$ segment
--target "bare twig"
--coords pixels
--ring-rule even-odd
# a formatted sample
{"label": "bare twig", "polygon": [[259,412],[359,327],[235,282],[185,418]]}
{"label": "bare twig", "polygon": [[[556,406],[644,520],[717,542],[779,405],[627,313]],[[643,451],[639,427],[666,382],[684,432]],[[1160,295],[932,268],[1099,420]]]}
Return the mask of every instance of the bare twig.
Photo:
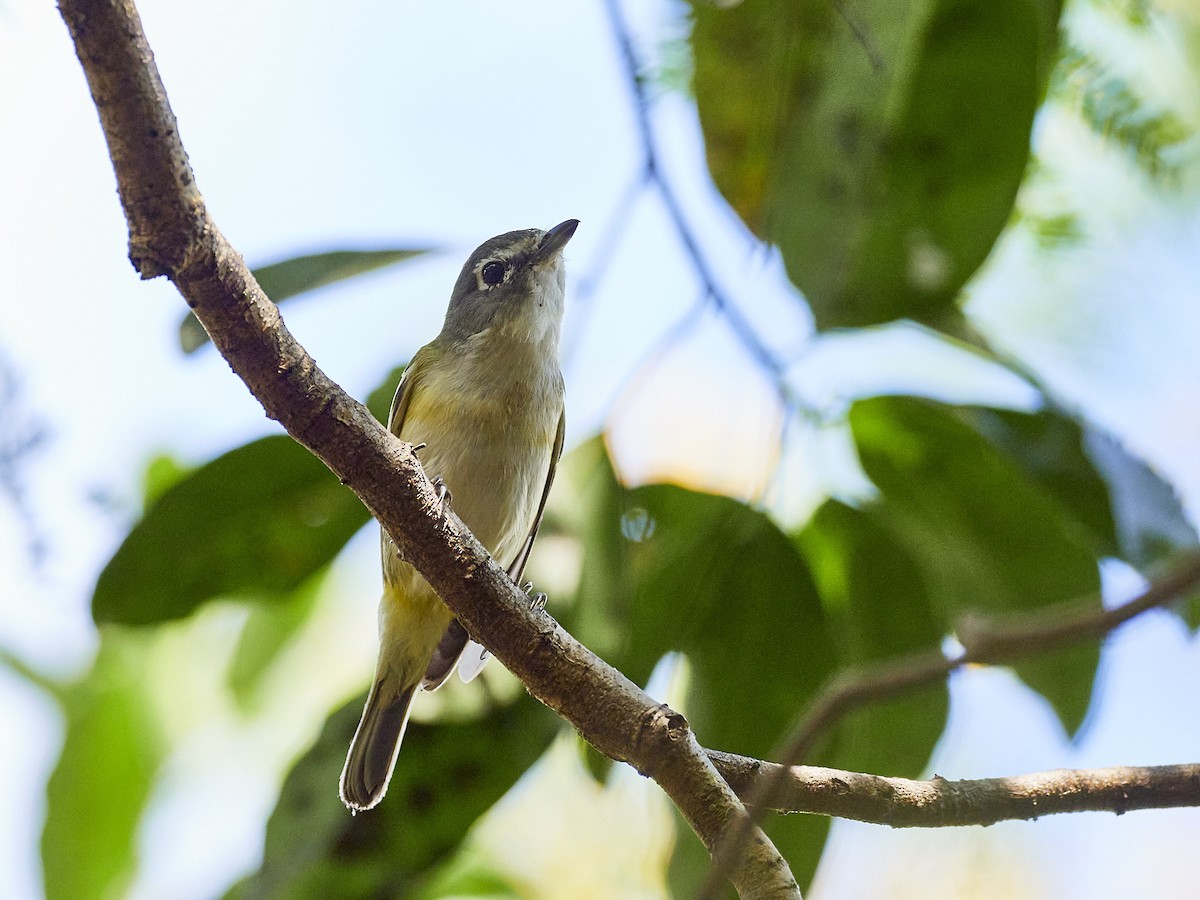
{"label": "bare twig", "polygon": [[703,252],[678,199],[662,168],[649,113],[650,104],[640,62],[618,0],[605,0],[605,6],[613,33],[623,60],[630,90],[634,98],[635,120],[642,148],[646,176],[656,188],[681,244],[705,290],[706,295],[722,314],[733,332],[753,359],[769,373],[782,402],[787,406],[792,399],[784,377],[785,365],[762,340],[752,324],[723,289]]}
{"label": "bare twig", "polygon": [[600,751],[656,778],[712,853],[729,829],[752,833],[751,849],[728,871],[738,892],[746,898],[792,898],[800,895],[785,861],[758,828],[700,748],[682,716],[663,707],[572,638],[548,614],[531,612],[527,598],[454,515],[444,511],[411,448],[383,429],[370,413],[326,376],[284,326],[280,313],[212,221],[197,187],[133,0],[62,0],[59,4],[100,116],[130,233],[130,259],[144,279],[166,274],[173,281],[227,361],[271,416],[325,463],[364,503],[393,539],[404,558],[416,567],[473,635],[522,680],[531,694],[566,718]]}
{"label": "bare twig", "polygon": [[[776,756],[781,763],[758,781],[749,800],[751,822],[760,822],[785,787],[789,770],[808,757],[819,738],[848,713],[867,704],[895,698],[916,689],[942,682],[950,673],[970,663],[1004,663],[1056,649],[1085,640],[1103,637],[1139,614],[1172,601],[1200,586],[1200,551],[1181,557],[1166,573],[1155,579],[1142,594],[1111,609],[1100,608],[1095,597],[1083,604],[1075,601],[1024,615],[1020,621],[1007,622],[971,618],[960,627],[958,637],[965,650],[949,658],[937,650],[837,674],[799,716]],[[741,839],[730,835],[731,849],[716,856],[710,891],[724,859],[734,859]]]}
{"label": "bare twig", "polygon": [[1200,806],[1200,763],[1146,767],[1125,766],[1085,770],[1057,770],[1011,777],[950,781],[937,776],[927,781],[884,777],[811,766],[784,767],[774,763],[709,750],[709,756],[728,783],[749,803],[765,779],[779,782],[780,788],[770,799],[770,809],[781,812],[819,814],[896,827],[932,827],[988,825],[1007,820],[1033,820],[1046,815],[1088,811],[1107,811],[1120,815],[1131,810]]}

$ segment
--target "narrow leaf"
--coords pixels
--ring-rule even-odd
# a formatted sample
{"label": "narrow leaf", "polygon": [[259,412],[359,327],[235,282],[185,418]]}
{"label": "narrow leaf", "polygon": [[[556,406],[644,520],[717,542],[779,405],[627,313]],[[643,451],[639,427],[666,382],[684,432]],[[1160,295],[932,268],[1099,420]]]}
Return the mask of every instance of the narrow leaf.
{"label": "narrow leaf", "polygon": [[100,649],[89,675],[59,692],[66,718],[66,733],[63,749],[47,786],[47,813],[41,844],[46,900],[122,896],[135,867],[136,830],[163,752],[150,702],[145,692],[145,649],[139,637],[107,631],[102,634]]}
{"label": "narrow leaf", "polygon": [[[391,248],[371,251],[340,250],[300,256],[253,269],[253,274],[266,295],[277,304],[285,300],[311,290],[423,255],[430,252],[430,248]],[[180,324],[180,344],[185,353],[193,353],[209,341],[208,333],[190,311]]]}

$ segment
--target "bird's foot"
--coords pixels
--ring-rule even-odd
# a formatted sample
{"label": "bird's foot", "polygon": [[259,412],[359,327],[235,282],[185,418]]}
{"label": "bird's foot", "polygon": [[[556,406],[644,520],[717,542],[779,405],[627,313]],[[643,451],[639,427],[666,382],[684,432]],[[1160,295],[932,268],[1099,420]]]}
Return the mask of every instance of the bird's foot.
{"label": "bird's foot", "polygon": [[452,495],[448,487],[441,476],[437,476],[432,480],[432,485],[437,495],[438,512],[443,521],[452,499]]}
{"label": "bird's foot", "polygon": [[534,587],[532,582],[526,582],[522,587],[523,592],[530,596],[530,611],[539,612],[545,609],[548,599],[546,592],[531,593]]}

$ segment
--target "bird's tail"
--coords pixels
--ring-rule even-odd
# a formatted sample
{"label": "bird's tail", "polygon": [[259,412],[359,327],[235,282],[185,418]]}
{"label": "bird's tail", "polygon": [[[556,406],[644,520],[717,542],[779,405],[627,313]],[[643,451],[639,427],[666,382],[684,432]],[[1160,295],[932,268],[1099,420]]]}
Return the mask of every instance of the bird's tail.
{"label": "bird's tail", "polygon": [[340,782],[340,797],[352,811],[371,809],[383,798],[392,774],[418,682],[405,685],[378,674],[369,693],[360,722],[350,746]]}

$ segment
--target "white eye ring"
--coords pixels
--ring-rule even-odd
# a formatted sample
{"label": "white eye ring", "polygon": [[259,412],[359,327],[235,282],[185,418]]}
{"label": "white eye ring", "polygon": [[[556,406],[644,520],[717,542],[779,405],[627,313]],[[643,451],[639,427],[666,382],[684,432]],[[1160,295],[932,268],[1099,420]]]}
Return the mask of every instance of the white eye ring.
{"label": "white eye ring", "polygon": [[499,260],[490,260],[483,264],[480,269],[478,274],[480,285],[482,288],[492,287],[504,281],[507,274],[507,265],[503,262]]}

